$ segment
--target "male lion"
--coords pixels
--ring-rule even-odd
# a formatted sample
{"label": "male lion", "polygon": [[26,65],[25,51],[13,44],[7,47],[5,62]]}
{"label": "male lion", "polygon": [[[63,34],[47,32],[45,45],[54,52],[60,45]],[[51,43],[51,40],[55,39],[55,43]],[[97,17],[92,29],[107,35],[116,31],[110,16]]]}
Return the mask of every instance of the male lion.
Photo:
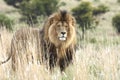
{"label": "male lion", "polygon": [[[23,57],[24,56],[20,56],[22,50],[25,51],[26,51],[26,47],[28,42],[26,41],[30,40],[34,41],[32,43],[36,42],[37,44],[36,51],[37,51],[35,55],[37,56],[36,60],[40,61],[40,63],[42,62],[46,62],[47,60],[50,69],[54,68],[54,66],[59,65],[61,71],[65,71],[63,70],[72,62],[73,56],[75,52],[76,44],[76,35],[75,18],[70,14],[66,11],[58,11],[50,16],[45,23],[42,29],[40,30],[26,29],[18,30],[13,38],[11,45],[11,51],[12,63],[12,67],[15,71],[17,63],[18,62],[17,59],[19,56],[21,61],[21,57]],[[33,54],[28,53],[26,56],[27,59],[29,54],[34,60]],[[20,47],[19,47],[19,43],[23,45]],[[23,55],[26,53],[22,54]]]}
{"label": "male lion", "polygon": [[64,70],[66,66],[68,66],[70,62],[71,62],[73,58],[73,54],[75,53],[76,43],[76,34],[75,19],[72,15],[65,11],[62,11],[55,13],[50,16],[44,26],[42,32],[43,30],[43,37],[42,42],[44,46],[42,46],[45,54],[49,57],[49,59],[48,57],[50,69],[54,67],[57,63],[60,67],[61,71],[63,71]]}

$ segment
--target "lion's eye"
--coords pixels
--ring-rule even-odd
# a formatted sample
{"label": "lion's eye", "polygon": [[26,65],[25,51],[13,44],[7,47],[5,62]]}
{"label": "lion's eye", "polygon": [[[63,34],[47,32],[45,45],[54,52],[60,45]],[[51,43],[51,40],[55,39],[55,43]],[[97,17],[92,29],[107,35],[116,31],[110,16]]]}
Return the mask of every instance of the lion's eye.
{"label": "lion's eye", "polygon": [[57,27],[60,27],[60,25],[57,25]]}

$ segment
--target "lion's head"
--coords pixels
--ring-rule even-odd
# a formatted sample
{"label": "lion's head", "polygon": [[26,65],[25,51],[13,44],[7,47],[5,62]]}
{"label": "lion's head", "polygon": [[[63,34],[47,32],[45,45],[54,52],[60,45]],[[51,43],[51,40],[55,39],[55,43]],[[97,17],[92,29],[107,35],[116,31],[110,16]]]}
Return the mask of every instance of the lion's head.
{"label": "lion's head", "polygon": [[45,27],[45,33],[46,33],[44,38],[46,39],[44,40],[48,40],[52,43],[57,47],[61,47],[68,48],[68,47],[76,42],[76,36],[75,25],[75,21],[74,17],[65,11],[60,11],[58,12],[53,14],[48,18],[47,25],[43,26]]}

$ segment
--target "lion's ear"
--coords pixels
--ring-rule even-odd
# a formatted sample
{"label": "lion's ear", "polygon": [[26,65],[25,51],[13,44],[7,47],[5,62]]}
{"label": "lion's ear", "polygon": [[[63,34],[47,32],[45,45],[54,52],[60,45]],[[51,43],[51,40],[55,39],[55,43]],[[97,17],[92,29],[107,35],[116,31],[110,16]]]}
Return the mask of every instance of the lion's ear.
{"label": "lion's ear", "polygon": [[54,21],[54,17],[52,16],[50,16],[46,21],[44,25],[44,29],[43,27],[44,31],[44,36],[45,34],[44,39],[47,40],[48,40],[48,32],[49,28],[51,25],[51,23],[52,25]]}
{"label": "lion's ear", "polygon": [[43,27],[48,29],[49,28],[52,23],[53,25],[53,17],[51,16],[49,17],[48,18],[45,23],[44,25],[45,26]]}
{"label": "lion's ear", "polygon": [[75,18],[73,16],[72,18],[72,25],[75,26],[76,22]]}
{"label": "lion's ear", "polygon": [[48,19],[50,25],[54,23],[54,15],[51,15]]}

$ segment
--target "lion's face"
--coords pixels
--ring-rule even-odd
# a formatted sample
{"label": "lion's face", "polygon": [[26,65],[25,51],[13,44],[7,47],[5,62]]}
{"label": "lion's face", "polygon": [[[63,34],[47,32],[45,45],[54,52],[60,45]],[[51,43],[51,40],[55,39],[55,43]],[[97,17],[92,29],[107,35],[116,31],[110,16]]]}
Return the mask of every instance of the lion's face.
{"label": "lion's face", "polygon": [[61,21],[54,21],[54,23],[49,27],[48,32],[49,40],[54,44],[55,44],[56,47],[62,46],[66,47],[64,46],[68,47],[71,43],[72,42],[73,42],[76,32],[75,34],[75,27],[70,23],[68,23],[64,21],[63,22]]}
{"label": "lion's face", "polygon": [[58,22],[58,23],[55,28],[56,34],[56,38],[58,38],[58,40],[62,41],[66,41],[67,39],[68,33],[67,35],[68,31],[68,27],[69,28],[67,23],[63,22],[65,23]]}

